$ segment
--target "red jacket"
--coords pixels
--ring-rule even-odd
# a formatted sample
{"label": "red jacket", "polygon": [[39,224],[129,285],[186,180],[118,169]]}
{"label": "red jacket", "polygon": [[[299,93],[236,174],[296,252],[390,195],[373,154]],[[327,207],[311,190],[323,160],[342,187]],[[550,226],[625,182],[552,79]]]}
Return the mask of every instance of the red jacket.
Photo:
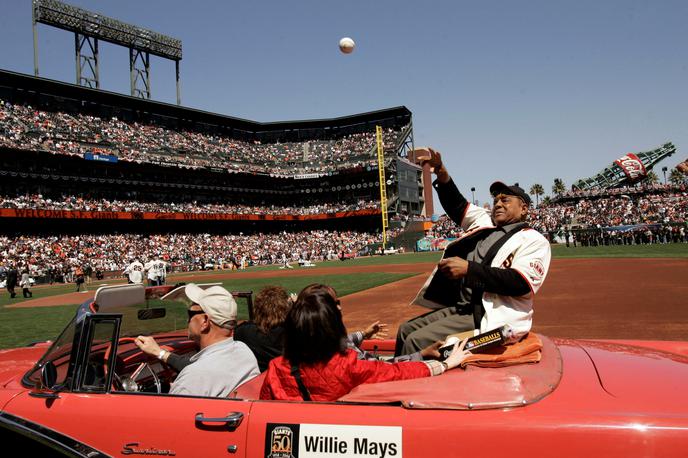
{"label": "red jacket", "polygon": [[[313,401],[333,401],[348,393],[354,388],[361,384],[427,377],[431,375],[430,370],[427,365],[422,362],[410,362],[390,363],[373,360],[359,360],[355,351],[349,349],[343,354],[337,353],[326,363],[321,363],[300,366],[301,377]],[[269,364],[261,390],[260,399],[286,400],[303,400],[295,379],[291,374],[291,365],[284,357],[280,356],[272,360]]]}

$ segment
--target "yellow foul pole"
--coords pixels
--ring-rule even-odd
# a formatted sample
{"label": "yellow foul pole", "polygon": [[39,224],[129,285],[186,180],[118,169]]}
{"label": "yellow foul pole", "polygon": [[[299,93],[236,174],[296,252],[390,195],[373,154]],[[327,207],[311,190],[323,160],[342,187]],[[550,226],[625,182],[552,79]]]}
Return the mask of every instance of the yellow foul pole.
{"label": "yellow foul pole", "polygon": [[384,163],[384,154],[382,132],[382,126],[376,126],[376,137],[378,161],[379,178],[380,188],[380,198],[382,221],[382,249],[386,249],[387,237],[388,219],[387,204],[386,181]]}

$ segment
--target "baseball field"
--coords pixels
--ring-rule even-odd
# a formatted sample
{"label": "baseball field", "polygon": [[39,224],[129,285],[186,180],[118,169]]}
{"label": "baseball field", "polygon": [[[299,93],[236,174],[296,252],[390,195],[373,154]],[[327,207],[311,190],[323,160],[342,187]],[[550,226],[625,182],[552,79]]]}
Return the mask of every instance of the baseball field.
{"label": "baseball field", "polygon": [[[577,247],[553,246],[553,257],[547,280],[535,299],[534,330],[550,336],[580,338],[685,340],[688,330],[688,244],[593,247]],[[361,328],[378,319],[389,324],[391,337],[400,323],[427,310],[409,304],[441,256],[438,252],[398,255],[319,263],[315,268],[280,269],[276,267],[256,267],[241,271],[212,271],[171,275],[167,283],[186,282],[221,282],[227,289],[259,291],[265,285],[278,284],[295,293],[305,285],[316,282],[332,285],[341,296],[345,322],[350,331]],[[33,341],[54,339],[72,317],[77,305],[92,297],[99,284],[92,283],[86,292],[74,292],[74,285],[37,286],[33,290],[33,299],[9,298],[7,292],[0,297],[0,348],[23,346]],[[247,318],[247,311],[242,309],[239,319]]]}

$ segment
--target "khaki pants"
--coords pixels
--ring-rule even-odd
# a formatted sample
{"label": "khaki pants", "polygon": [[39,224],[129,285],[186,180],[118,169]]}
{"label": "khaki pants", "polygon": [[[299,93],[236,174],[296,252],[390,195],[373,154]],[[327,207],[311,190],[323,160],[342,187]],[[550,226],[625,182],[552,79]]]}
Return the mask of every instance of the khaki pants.
{"label": "khaki pants", "polygon": [[399,327],[395,349],[395,356],[411,354],[418,351],[439,340],[443,340],[449,335],[474,330],[474,322],[472,314],[460,314],[455,307],[448,307],[432,311],[408,321],[404,323]]}

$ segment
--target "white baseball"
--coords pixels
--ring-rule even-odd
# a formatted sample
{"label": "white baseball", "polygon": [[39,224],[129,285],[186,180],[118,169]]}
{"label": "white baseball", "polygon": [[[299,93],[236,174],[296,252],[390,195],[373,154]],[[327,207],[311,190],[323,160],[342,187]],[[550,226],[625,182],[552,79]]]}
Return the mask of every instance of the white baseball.
{"label": "white baseball", "polygon": [[347,54],[353,52],[355,45],[355,44],[354,40],[348,37],[345,37],[339,40],[339,47],[341,52]]}

